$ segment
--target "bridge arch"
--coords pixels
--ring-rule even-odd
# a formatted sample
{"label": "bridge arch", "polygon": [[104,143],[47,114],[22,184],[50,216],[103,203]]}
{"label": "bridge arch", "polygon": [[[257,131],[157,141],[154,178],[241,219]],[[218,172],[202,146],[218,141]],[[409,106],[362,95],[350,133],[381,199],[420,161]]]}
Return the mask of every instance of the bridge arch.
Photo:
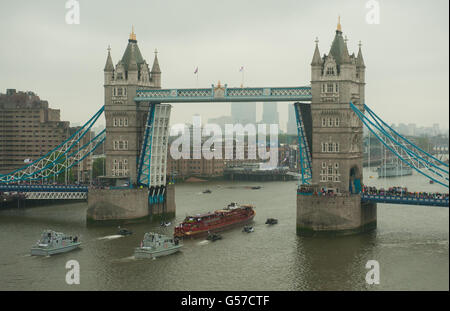
{"label": "bridge arch", "polygon": [[349,192],[353,194],[355,194],[360,193],[362,189],[362,184],[361,186],[362,180],[362,172],[360,168],[356,165],[354,165],[350,168],[349,175]]}

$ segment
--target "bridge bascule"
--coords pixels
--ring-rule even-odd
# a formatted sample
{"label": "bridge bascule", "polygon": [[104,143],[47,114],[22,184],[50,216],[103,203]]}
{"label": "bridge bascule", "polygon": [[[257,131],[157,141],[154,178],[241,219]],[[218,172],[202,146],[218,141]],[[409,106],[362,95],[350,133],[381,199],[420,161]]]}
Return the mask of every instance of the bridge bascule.
{"label": "bridge bascule", "polygon": [[[412,168],[420,175],[448,189],[449,185],[449,170],[448,165],[420,148],[405,137],[396,132],[364,103],[365,67],[360,46],[358,56],[349,55],[339,24],[329,55],[320,56],[317,42],[311,67],[312,79],[310,86],[283,87],[252,87],[230,88],[226,85],[213,85],[209,88],[175,89],[161,89],[161,72],[156,53],[151,71],[139,50],[134,32],[130,37],[126,50],[122,58],[114,68],[109,50],[105,70],[105,105],[71,137],[41,158],[8,174],[0,175],[0,191],[15,190],[26,193],[28,198],[80,198],[80,193],[86,194],[90,189],[59,186],[57,190],[43,186],[27,186],[27,183],[51,178],[68,170],[94,151],[100,144],[105,144],[107,175],[113,178],[129,177],[136,186],[148,189],[148,201],[150,205],[164,203],[167,193],[166,167],[171,104],[188,103],[282,101],[294,103],[298,131],[300,180],[301,185],[297,192],[298,196],[314,196],[312,189],[331,189],[341,197],[358,195],[358,202],[414,204],[444,206],[448,207],[448,197],[436,199],[383,197],[363,193],[362,170],[362,129],[365,125],[384,146],[400,159],[403,164]],[[78,144],[103,113],[106,119],[106,128],[79,149]]]}

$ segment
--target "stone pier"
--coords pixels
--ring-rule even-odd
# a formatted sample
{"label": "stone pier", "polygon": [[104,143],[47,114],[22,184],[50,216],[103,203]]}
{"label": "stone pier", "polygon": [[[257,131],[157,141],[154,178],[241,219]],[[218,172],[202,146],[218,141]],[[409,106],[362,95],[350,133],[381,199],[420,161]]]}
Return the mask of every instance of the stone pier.
{"label": "stone pier", "polygon": [[303,194],[297,194],[297,234],[304,236],[337,235],[346,235],[370,231],[376,229],[377,223],[377,207],[376,203],[361,203],[361,198],[359,194],[336,196],[320,196],[311,194],[307,195]]}
{"label": "stone pier", "polygon": [[175,217],[176,212],[175,199],[175,190],[174,185],[168,185],[164,203],[154,204],[150,205],[148,200],[149,190],[145,188],[143,189],[99,189],[89,190],[88,197],[88,208],[86,218],[88,224],[118,224],[126,222],[154,221],[162,219],[169,219]]}

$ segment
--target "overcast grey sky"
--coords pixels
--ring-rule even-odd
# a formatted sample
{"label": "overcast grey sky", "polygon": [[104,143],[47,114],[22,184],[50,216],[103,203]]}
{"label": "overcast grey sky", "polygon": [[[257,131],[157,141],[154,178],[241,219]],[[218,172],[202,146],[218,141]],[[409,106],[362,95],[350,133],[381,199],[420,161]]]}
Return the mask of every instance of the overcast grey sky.
{"label": "overcast grey sky", "polygon": [[[448,0],[418,1],[404,0],[380,0],[380,25],[366,24],[366,0],[316,1],[294,0],[257,0],[253,1],[233,0],[130,0],[126,1],[80,0],[80,25],[65,24],[65,0],[26,1],[22,0],[8,1],[0,0],[0,92],[4,93],[6,88],[35,91],[41,98],[49,101],[51,107],[61,109],[61,119],[77,122],[85,121],[103,105],[103,71],[107,54],[107,46],[111,45],[114,65],[122,56],[133,24],[140,49],[148,63],[152,64],[155,47],[159,52],[158,57],[162,72],[162,88],[196,87],[194,69],[199,66],[199,87],[208,87],[219,80],[231,86],[239,86],[241,82],[240,66],[245,66],[245,86],[287,86],[308,85],[310,81],[310,64],[314,50],[314,40],[318,36],[321,55],[328,52],[336,30],[337,16],[341,15],[342,29],[348,40],[349,53],[357,52],[358,42],[362,40],[366,71],[366,103],[389,123],[415,123],[428,126],[438,122],[442,128],[448,128],[449,118],[449,5]],[[205,119],[231,113],[229,104],[174,104],[171,123],[191,122],[193,113],[198,113]],[[278,103],[281,123],[287,122],[287,103]]]}

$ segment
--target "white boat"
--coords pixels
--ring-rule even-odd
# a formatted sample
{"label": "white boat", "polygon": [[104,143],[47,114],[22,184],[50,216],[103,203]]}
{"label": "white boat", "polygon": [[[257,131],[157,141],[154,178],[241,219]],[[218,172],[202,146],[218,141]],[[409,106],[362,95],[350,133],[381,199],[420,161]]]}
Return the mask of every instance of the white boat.
{"label": "white boat", "polygon": [[31,255],[36,256],[48,256],[73,250],[79,247],[81,244],[77,236],[68,236],[63,233],[57,232],[50,230],[45,230],[42,235],[40,240],[31,249]]}
{"label": "white boat", "polygon": [[143,258],[154,258],[169,255],[179,251],[182,245],[177,238],[173,238],[160,234],[149,232],[151,233],[145,233],[143,241],[141,242],[141,246],[135,249],[134,255],[136,259]]}

